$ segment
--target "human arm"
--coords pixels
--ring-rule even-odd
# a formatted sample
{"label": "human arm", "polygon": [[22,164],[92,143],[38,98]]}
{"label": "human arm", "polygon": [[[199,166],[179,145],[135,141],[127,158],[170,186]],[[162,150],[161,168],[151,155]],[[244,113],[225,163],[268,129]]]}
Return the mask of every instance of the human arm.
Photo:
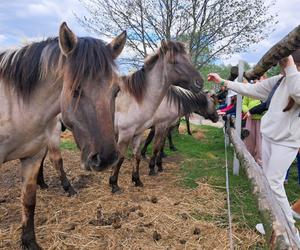
{"label": "human arm", "polygon": [[256,99],[262,100],[266,100],[267,99],[270,92],[275,84],[277,83],[281,76],[275,76],[262,81],[256,84],[248,84],[236,82],[234,82],[222,79],[218,74],[214,73],[210,73],[208,76],[208,80],[210,81],[214,81],[216,83],[221,83],[223,82],[225,86],[240,94]]}
{"label": "human arm", "polygon": [[225,112],[227,116],[228,115],[236,115],[236,105],[234,105],[230,108],[232,109],[230,109]]}
{"label": "human arm", "polygon": [[220,110],[222,112],[226,112],[231,109],[231,108],[235,105],[231,104],[226,107]]}

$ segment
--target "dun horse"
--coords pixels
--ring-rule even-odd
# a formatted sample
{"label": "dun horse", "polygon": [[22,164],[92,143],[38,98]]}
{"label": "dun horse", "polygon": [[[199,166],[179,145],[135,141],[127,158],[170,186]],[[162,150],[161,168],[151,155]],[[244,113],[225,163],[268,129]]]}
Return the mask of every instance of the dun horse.
{"label": "dun horse", "polygon": [[[192,65],[183,45],[179,42],[167,41],[162,41],[157,53],[145,61],[144,67],[131,75],[123,78],[123,82],[120,85],[120,91],[116,99],[115,130],[118,135],[118,146],[120,153],[120,157],[117,164],[114,166],[113,173],[109,181],[112,188],[112,192],[116,192],[120,190],[117,182],[119,171],[129,144],[132,142],[134,148],[140,144],[141,136],[144,131],[151,126],[153,115],[166,94],[171,84],[180,85],[185,88],[191,88],[198,91],[202,87],[203,81],[198,71]],[[132,179],[136,186],[141,186],[143,185],[139,177],[139,165],[141,156],[139,151],[134,151],[136,162],[133,168]],[[197,85],[196,82],[201,83],[201,87]]]}
{"label": "dun horse", "polygon": [[0,56],[0,164],[19,158],[21,162],[22,184],[21,198],[22,208],[22,232],[21,243],[23,249],[41,249],[36,242],[34,227],[34,213],[36,201],[37,177],[40,165],[49,141],[48,139],[57,123],[56,116],[61,112],[64,123],[72,130],[78,146],[87,160],[86,164],[91,168],[98,170],[102,169],[117,160],[118,156],[114,132],[114,123],[113,116],[116,91],[118,90],[117,77],[113,60],[122,52],[126,39],[126,33],[123,33],[107,45],[100,40],[89,37],[79,38],[63,23],[60,27],[58,38],[53,38],[40,42],[30,44],[18,50],[2,52]]}
{"label": "dun horse", "polygon": [[[171,83],[176,84],[182,84],[185,88],[190,88],[194,91],[199,91],[202,86],[203,80],[197,70],[191,64],[182,44],[177,42],[167,41],[163,41],[161,47],[155,55],[146,60],[143,68],[128,76],[124,76],[120,84],[120,90],[116,99],[115,128],[115,132],[118,137],[118,144],[121,154],[118,164],[114,166],[113,174],[110,178],[110,184],[114,193],[120,190],[117,184],[119,170],[122,164],[128,146],[132,141],[134,145],[140,145],[140,136],[152,123],[152,117],[162,100],[166,94]],[[142,186],[139,176],[139,170],[134,168],[132,175],[132,180],[136,186]],[[43,186],[44,180],[41,166],[41,171],[39,177],[39,183]],[[136,166],[139,166],[140,156],[140,152],[134,152],[137,160]],[[84,169],[90,170],[89,165],[83,164]],[[64,175],[63,168],[60,176]],[[56,140],[59,140],[55,134]],[[84,158],[81,159],[85,162]]]}
{"label": "dun horse", "polygon": [[[149,168],[150,170],[149,175],[155,175],[155,165],[157,165],[159,172],[163,171],[162,164],[162,152],[169,128],[175,125],[181,117],[187,114],[194,112],[214,122],[217,122],[219,118],[213,100],[203,93],[199,93],[195,94],[187,90],[177,87],[171,86],[166,96],[155,113],[153,119],[153,126],[155,131],[154,136],[153,152],[149,164]],[[152,138],[147,138],[144,147],[142,151],[146,151],[147,147],[151,143]]]}

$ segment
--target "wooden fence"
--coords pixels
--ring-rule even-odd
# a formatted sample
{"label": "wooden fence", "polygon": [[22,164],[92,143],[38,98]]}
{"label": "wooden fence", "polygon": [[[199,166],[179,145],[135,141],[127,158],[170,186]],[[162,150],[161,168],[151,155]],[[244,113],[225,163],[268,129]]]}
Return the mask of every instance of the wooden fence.
{"label": "wooden fence", "polygon": [[234,148],[235,152],[251,183],[254,195],[257,199],[259,209],[266,233],[266,240],[271,250],[272,249],[278,249],[282,250],[289,249],[300,249],[300,243],[296,239],[294,230],[292,225],[289,224],[283,211],[275,198],[261,167],[257,164],[246,148],[245,145],[238,134],[235,129],[228,127],[227,133]]}

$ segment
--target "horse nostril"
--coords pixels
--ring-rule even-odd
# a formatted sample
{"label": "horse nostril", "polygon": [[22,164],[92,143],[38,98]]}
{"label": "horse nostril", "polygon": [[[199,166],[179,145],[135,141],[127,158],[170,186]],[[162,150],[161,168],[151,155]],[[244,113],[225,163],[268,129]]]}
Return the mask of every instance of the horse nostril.
{"label": "horse nostril", "polygon": [[97,153],[93,155],[92,155],[89,160],[89,166],[93,169],[97,170],[100,167],[101,163],[100,155]]}

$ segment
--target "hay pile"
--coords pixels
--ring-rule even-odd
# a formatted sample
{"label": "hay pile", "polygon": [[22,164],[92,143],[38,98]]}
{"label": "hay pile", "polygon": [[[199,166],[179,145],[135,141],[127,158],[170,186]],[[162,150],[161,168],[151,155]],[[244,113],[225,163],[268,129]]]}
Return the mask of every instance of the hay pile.
{"label": "hay pile", "polygon": [[[182,188],[179,184],[181,177],[178,164],[179,158],[175,156],[166,159],[165,172],[155,177],[148,177],[147,161],[142,162],[142,178],[145,188],[134,188],[131,182],[131,162],[126,160],[120,174],[120,185],[124,191],[121,195],[112,195],[108,186],[109,170],[101,173],[87,172],[80,169],[80,157],[78,151],[63,151],[63,157],[67,174],[78,193],[75,197],[67,197],[63,192],[55,171],[47,159],[45,169],[45,177],[49,186],[49,190],[38,190],[36,214],[36,232],[38,241],[44,249],[160,249],[228,249],[227,226],[227,218],[225,206],[225,194],[206,184],[202,184],[195,190]],[[20,198],[19,171],[18,162],[11,162],[1,166],[0,175],[0,249],[19,249],[20,225]],[[263,239],[250,229],[241,231],[234,227],[235,241],[242,249],[246,249],[255,243]]]}

